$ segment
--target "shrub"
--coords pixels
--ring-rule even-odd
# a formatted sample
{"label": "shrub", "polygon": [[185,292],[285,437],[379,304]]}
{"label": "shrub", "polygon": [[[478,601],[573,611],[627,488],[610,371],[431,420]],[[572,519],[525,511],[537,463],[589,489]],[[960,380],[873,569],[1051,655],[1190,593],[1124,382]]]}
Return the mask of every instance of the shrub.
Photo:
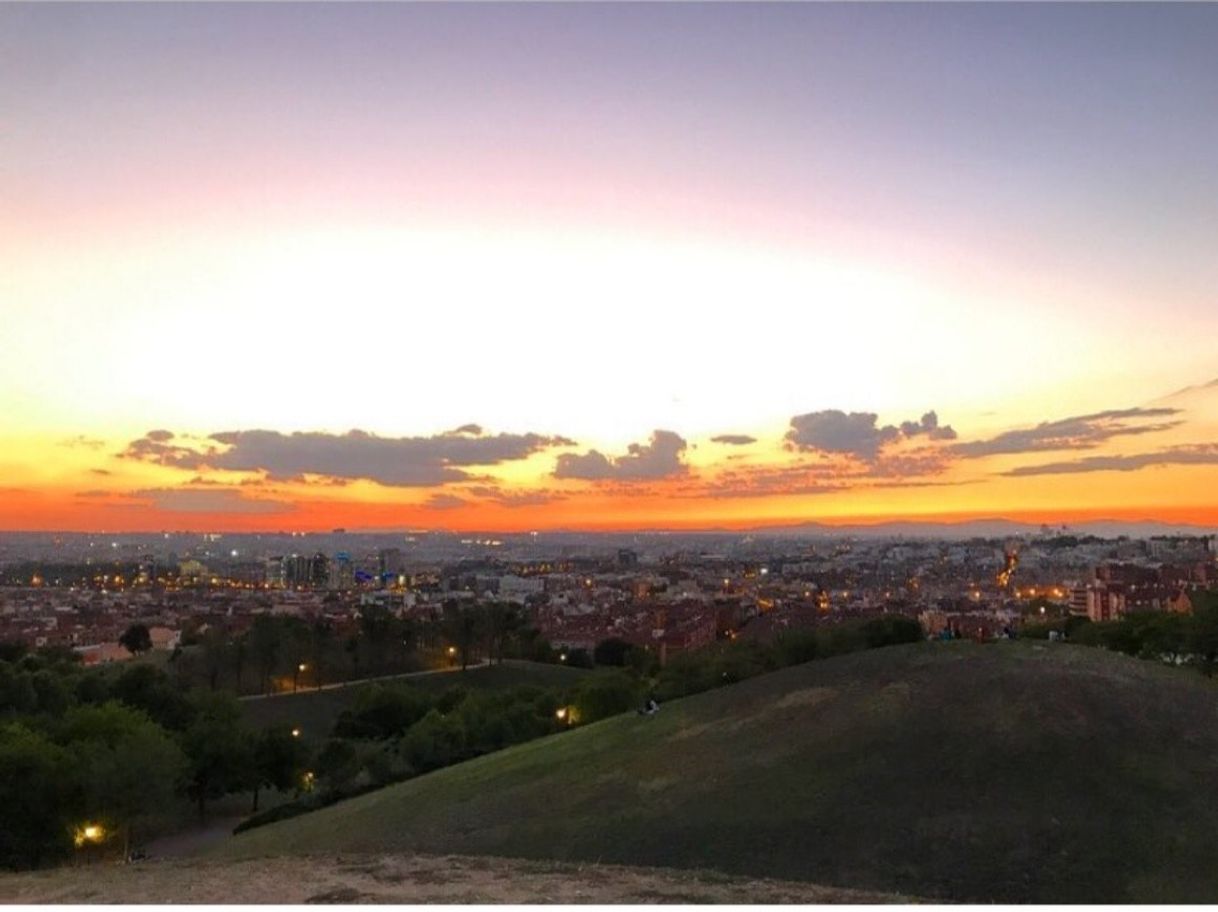
{"label": "shrub", "polygon": [[597,721],[635,708],[641,703],[644,689],[641,681],[630,673],[620,670],[595,672],[583,679],[575,690],[574,699],[579,721],[585,723]]}
{"label": "shrub", "polygon": [[601,666],[612,666],[621,667],[627,665],[635,647],[623,640],[616,638],[609,638],[598,643],[593,653],[593,658],[596,665]]}
{"label": "shrub", "polygon": [[434,709],[412,726],[402,740],[400,750],[403,757],[415,771],[423,772],[445,766],[464,758],[466,749],[466,737],[462,722],[455,714],[445,715]]}
{"label": "shrub", "polygon": [[322,749],[316,760],[316,773],[330,790],[341,790],[353,780],[361,770],[355,747],[350,741],[336,738],[328,741]]}
{"label": "shrub", "polygon": [[414,689],[403,687],[370,686],[360,691],[353,707],[341,714],[335,726],[334,733],[337,737],[354,738],[386,739],[400,735],[427,713],[431,707],[431,701],[425,695]]}
{"label": "shrub", "polygon": [[900,615],[887,615],[864,622],[860,630],[867,648],[877,648],[885,646],[919,642],[923,640],[921,625],[914,619]]}
{"label": "shrub", "polygon": [[813,630],[788,630],[780,634],[775,641],[775,649],[780,665],[787,666],[801,664],[814,660],[819,654],[819,638]]}

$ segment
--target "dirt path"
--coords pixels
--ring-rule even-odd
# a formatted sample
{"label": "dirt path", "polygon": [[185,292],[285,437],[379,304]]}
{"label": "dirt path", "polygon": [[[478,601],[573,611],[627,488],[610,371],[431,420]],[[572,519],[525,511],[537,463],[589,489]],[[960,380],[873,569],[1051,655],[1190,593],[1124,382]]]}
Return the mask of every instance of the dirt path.
{"label": "dirt path", "polygon": [[196,826],[152,840],[143,847],[151,860],[184,858],[197,855],[231,837],[233,828],[243,820],[244,816],[215,818],[205,826]]}
{"label": "dirt path", "polygon": [[264,859],[238,862],[155,860],[126,866],[109,864],[0,876],[0,901],[7,903],[210,903],[245,904],[354,903],[498,903],[629,904],[672,903],[790,904],[907,902],[898,896],[772,880],[750,880],[707,872],[585,864],[562,864],[483,857],[406,855],[350,855]]}

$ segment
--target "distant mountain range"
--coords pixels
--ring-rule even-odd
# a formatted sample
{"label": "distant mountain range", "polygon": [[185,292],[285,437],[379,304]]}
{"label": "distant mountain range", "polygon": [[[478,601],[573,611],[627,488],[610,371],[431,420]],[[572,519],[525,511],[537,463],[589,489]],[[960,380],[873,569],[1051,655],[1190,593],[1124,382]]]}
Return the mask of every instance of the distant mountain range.
{"label": "distant mountain range", "polygon": [[960,539],[1036,535],[1047,529],[1058,534],[1087,535],[1108,538],[1120,537],[1143,538],[1154,536],[1177,536],[1208,535],[1218,533],[1218,527],[1167,523],[1155,521],[1126,521],[1109,519],[1067,524],[1045,524],[1025,523],[999,518],[988,518],[956,522],[895,521],[870,524],[832,525],[813,522],[782,526],[767,526],[752,530],[754,534],[785,535],[882,537],[943,538]]}

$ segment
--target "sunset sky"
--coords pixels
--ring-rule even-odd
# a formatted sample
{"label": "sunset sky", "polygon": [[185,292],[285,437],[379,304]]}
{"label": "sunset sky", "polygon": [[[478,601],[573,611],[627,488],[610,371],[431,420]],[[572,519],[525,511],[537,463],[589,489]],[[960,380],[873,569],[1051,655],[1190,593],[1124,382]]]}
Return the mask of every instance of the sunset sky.
{"label": "sunset sky", "polygon": [[0,4],[0,529],[109,530],[688,528],[918,518],[1146,518],[1218,524],[1218,5],[424,4]]}

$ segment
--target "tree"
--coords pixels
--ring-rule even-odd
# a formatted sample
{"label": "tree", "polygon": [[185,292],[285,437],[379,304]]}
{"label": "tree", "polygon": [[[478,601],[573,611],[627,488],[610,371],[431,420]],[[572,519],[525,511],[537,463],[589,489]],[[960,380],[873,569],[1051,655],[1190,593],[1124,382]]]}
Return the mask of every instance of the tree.
{"label": "tree", "polygon": [[84,773],[82,784],[85,819],[105,822],[122,833],[124,859],[129,855],[133,828],[169,804],[185,771],[185,758],[174,740],[144,713],[111,701],[101,706],[78,707],[64,716],[63,731],[66,745],[77,759],[77,768]]}
{"label": "tree", "polygon": [[215,627],[210,627],[200,636],[200,643],[204,669],[209,688],[213,691],[217,689],[220,677],[225,667],[229,662],[229,646],[228,637],[222,629]]}
{"label": "tree", "polygon": [[258,615],[255,620],[249,634],[251,649],[260,673],[260,689],[265,694],[268,690],[270,680],[277,666],[281,648],[281,632],[275,618],[269,615]]}
{"label": "tree", "polygon": [[392,687],[372,685],[359,690],[352,708],[341,714],[333,731],[337,736],[370,739],[388,739],[400,735],[427,713],[431,707],[431,701],[422,693],[412,688],[398,686]]}
{"label": "tree", "polygon": [[43,735],[20,724],[0,725],[0,865],[9,868],[32,868],[67,856],[72,848],[70,825],[79,810],[73,779],[71,758],[66,751]]}
{"label": "tree", "polygon": [[1194,611],[1188,625],[1187,642],[1188,650],[1196,657],[1202,672],[1208,677],[1213,675],[1215,666],[1218,662],[1218,606],[1206,606]]}
{"label": "tree", "polygon": [[141,654],[152,649],[152,643],[148,627],[143,623],[134,623],[127,628],[117,641],[133,655]]}
{"label": "tree", "polygon": [[885,615],[865,622],[860,629],[867,648],[874,648],[891,645],[922,642],[924,637],[921,626],[917,620],[899,615]]}
{"label": "tree", "polygon": [[252,811],[257,812],[259,793],[262,787],[274,788],[283,791],[296,787],[299,783],[307,765],[308,750],[298,737],[285,727],[275,727],[264,730],[253,738],[253,796]]}
{"label": "tree", "polygon": [[359,772],[359,763],[357,753],[351,742],[341,739],[332,739],[327,742],[318,756],[316,764],[317,775],[325,782],[327,788],[333,791],[340,791],[352,781]]}
{"label": "tree", "polygon": [[196,803],[201,821],[206,819],[206,803],[229,793],[244,790],[254,779],[252,738],[241,723],[240,709],[234,698],[226,694],[204,692],[196,698],[198,712],[195,719],[182,736],[182,745],[188,759],[187,794]]}
{"label": "tree", "polygon": [[110,689],[110,696],[130,707],[144,711],[157,724],[174,731],[181,731],[188,726],[196,711],[188,698],[164,672],[150,665],[142,664],[126,668],[114,681]]}
{"label": "tree", "polygon": [[238,637],[231,643],[230,653],[234,671],[236,693],[240,694],[243,689],[243,674],[246,662],[248,646],[244,637]]}
{"label": "tree", "polygon": [[613,666],[621,667],[629,664],[630,655],[634,648],[630,643],[618,638],[609,638],[597,643],[593,653],[593,658],[596,665]]}
{"label": "tree", "polygon": [[327,664],[329,653],[334,637],[333,626],[324,618],[318,618],[311,627],[310,634],[310,651],[316,688],[321,689],[324,685],[324,674]]}
{"label": "tree", "polygon": [[815,659],[819,651],[819,639],[814,630],[787,630],[779,634],[775,642],[775,646],[778,657],[782,665],[787,666],[806,663]]}
{"label": "tree", "polygon": [[437,710],[433,709],[410,729],[402,740],[401,752],[414,771],[421,773],[448,765],[464,757],[466,740],[464,728],[460,719],[456,714],[443,715]]}
{"label": "tree", "polygon": [[1173,664],[1178,664],[1187,652],[1188,619],[1184,615],[1172,613],[1160,613],[1155,615],[1149,624],[1143,639],[1143,655]]}
{"label": "tree", "polygon": [[627,711],[638,706],[642,702],[643,686],[639,680],[627,672],[616,669],[591,673],[582,679],[575,691],[574,700],[580,723],[592,722]]}
{"label": "tree", "polygon": [[463,605],[452,599],[443,606],[443,625],[445,637],[459,653],[462,671],[466,670],[470,664],[472,651],[477,642],[484,623],[484,614],[478,605]]}
{"label": "tree", "polygon": [[375,667],[383,669],[393,630],[393,617],[385,607],[378,605],[367,605],[360,608],[360,629],[363,640],[367,643]]}
{"label": "tree", "polygon": [[488,657],[493,661],[501,663],[504,655],[506,641],[521,624],[520,614],[515,606],[509,603],[497,601],[489,604],[485,610],[485,624]]}

